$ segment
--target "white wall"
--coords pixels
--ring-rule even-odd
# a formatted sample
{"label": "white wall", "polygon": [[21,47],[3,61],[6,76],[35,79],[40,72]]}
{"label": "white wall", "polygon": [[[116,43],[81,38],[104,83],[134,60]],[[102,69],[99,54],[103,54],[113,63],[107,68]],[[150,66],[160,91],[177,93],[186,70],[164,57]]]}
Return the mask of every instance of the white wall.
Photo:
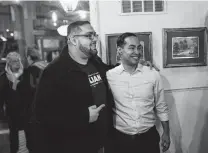
{"label": "white wall", "polygon": [[[163,77],[166,99],[170,108],[170,115],[171,135],[172,143],[170,149],[170,153],[203,153],[208,152],[208,145],[204,142],[208,141],[208,137],[205,129],[208,131],[208,110],[208,66],[196,67],[172,68],[163,68],[162,65],[163,61],[162,52],[162,28],[177,28],[200,27],[205,26],[205,19],[208,9],[208,2],[204,1],[183,1],[167,1],[167,13],[158,15],[141,15],[123,16],[119,15],[120,9],[120,2],[116,1],[99,1],[96,5],[97,10],[96,19],[91,16],[91,20],[96,20],[96,29],[101,36],[102,48],[102,59],[106,62],[105,34],[129,32],[152,32],[153,44],[153,56],[154,62],[160,69],[161,74]],[[186,89],[191,88],[193,89]]]}

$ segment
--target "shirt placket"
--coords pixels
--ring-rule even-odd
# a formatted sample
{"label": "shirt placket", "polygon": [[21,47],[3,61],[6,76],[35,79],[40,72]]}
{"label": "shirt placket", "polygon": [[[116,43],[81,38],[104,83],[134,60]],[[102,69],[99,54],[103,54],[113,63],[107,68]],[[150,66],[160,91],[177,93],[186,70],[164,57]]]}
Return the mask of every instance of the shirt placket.
{"label": "shirt placket", "polygon": [[138,117],[139,113],[138,115],[137,105],[135,97],[134,86],[134,80],[133,75],[129,74],[129,80],[128,78],[129,84],[129,98],[130,104],[132,108],[132,116],[134,124],[133,126],[135,131],[137,131],[138,123]]}
{"label": "shirt placket", "polygon": [[[133,88],[135,87],[135,83],[139,81],[138,77],[135,77],[130,80],[132,80],[131,85],[132,83],[132,92],[134,96],[134,100],[133,98],[134,104],[134,108],[136,112],[136,117],[135,122],[136,130],[135,128],[136,132],[137,134],[139,130],[140,132],[140,128],[139,128],[141,124],[140,125],[141,116],[140,103],[137,101],[138,91],[137,92],[138,88]],[[139,75],[138,72],[137,75]]]}

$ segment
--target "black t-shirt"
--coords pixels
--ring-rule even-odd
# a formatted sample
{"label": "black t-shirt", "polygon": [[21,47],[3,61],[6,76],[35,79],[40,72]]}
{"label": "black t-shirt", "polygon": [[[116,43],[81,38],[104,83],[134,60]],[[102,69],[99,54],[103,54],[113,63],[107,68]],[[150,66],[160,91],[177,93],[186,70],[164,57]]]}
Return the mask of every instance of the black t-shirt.
{"label": "black t-shirt", "polygon": [[94,102],[95,105],[100,106],[102,104],[106,104],[106,87],[101,77],[99,72],[97,70],[95,66],[90,62],[89,62],[85,65],[78,64],[82,71],[86,73],[88,76],[89,83],[91,87],[93,96]]}
{"label": "black t-shirt", "polygon": [[[100,75],[100,74],[94,65],[89,61],[87,64],[88,65],[84,65],[78,64],[82,71],[86,73],[88,76],[89,83],[91,87],[95,105],[100,106],[101,104],[105,104],[106,105],[107,101],[106,85],[104,83]],[[97,139],[96,138],[96,142],[99,147],[103,147],[103,144],[105,140],[107,133],[106,135],[107,129],[107,122],[108,118],[106,106],[105,106],[99,113],[99,116],[97,121],[92,124],[96,126],[95,130]]]}

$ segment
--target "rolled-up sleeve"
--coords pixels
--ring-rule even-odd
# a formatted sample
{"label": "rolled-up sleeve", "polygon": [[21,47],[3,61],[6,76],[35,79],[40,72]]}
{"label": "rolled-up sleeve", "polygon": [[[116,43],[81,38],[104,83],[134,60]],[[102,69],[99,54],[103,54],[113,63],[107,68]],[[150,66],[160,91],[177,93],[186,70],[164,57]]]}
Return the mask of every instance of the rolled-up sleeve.
{"label": "rolled-up sleeve", "polygon": [[162,121],[168,121],[169,119],[168,120],[168,115],[169,111],[168,106],[164,99],[164,91],[161,78],[160,74],[157,72],[155,72],[156,79],[155,84],[154,92],[155,98],[155,110],[157,115],[161,122]]}

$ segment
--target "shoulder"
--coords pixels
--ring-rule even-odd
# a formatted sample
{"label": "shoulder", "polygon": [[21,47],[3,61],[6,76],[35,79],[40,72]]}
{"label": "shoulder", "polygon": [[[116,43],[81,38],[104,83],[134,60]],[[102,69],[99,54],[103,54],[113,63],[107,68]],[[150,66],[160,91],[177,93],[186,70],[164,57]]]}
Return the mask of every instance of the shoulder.
{"label": "shoulder", "polygon": [[121,65],[120,65],[118,66],[117,66],[107,71],[106,74],[108,78],[111,77],[118,75],[121,70]]}
{"label": "shoulder", "polygon": [[154,80],[160,80],[160,76],[161,77],[159,72],[154,69],[155,68],[149,69],[151,68],[147,66],[143,66],[143,69],[142,67],[144,74],[145,74],[149,76]]}
{"label": "shoulder", "polygon": [[5,76],[6,72],[5,71],[1,71],[3,72],[0,72],[0,77],[1,77]]}
{"label": "shoulder", "polygon": [[10,81],[7,79],[6,72],[4,71],[0,73],[0,88],[2,88],[2,86],[3,86]]}
{"label": "shoulder", "polygon": [[99,56],[95,56],[91,58],[90,61],[94,64],[98,66],[99,69],[100,67],[100,70],[107,72],[105,71],[109,70],[109,65],[105,64]]}
{"label": "shoulder", "polygon": [[0,83],[1,85],[3,81],[4,84],[5,80],[8,80],[6,76],[6,72],[4,71],[0,73]]}
{"label": "shoulder", "polygon": [[46,66],[42,73],[42,76],[46,76],[52,78],[62,74],[61,72],[63,72],[64,66],[61,60],[60,61],[58,57],[57,59],[55,59],[50,63]]}
{"label": "shoulder", "polygon": [[34,65],[32,65],[28,67],[27,72],[30,73],[39,72],[41,69],[38,67]]}

